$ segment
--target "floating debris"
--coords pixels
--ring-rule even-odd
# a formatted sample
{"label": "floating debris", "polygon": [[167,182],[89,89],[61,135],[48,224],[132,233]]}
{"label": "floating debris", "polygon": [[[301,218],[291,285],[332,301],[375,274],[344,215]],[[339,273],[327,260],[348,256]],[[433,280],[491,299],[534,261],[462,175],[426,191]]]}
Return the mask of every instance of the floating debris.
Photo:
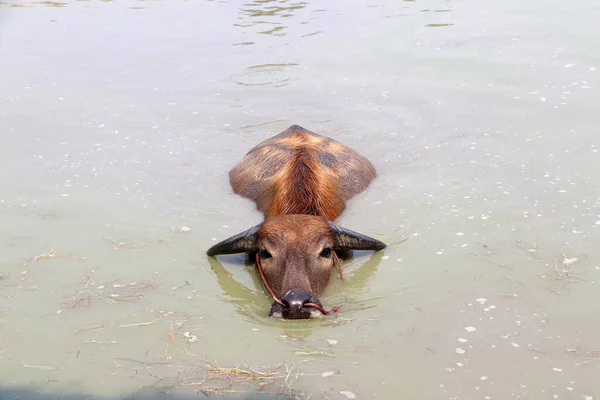
{"label": "floating debris", "polygon": [[26,368],[30,368],[42,371],[52,371],[64,369],[64,367],[58,366],[38,365],[29,365],[22,362],[23,367]]}
{"label": "floating debris", "polygon": [[190,332],[185,332],[184,335],[185,339],[186,337],[190,343],[196,342],[198,340],[197,336],[190,334]]}
{"label": "floating debris", "polygon": [[562,257],[563,256],[562,264],[565,265],[570,265],[579,260],[575,257],[570,258],[566,257],[563,253]]}
{"label": "floating debris", "polygon": [[33,257],[29,260],[29,262],[33,261],[37,261],[39,260],[53,258],[56,256],[56,252],[53,247],[47,252],[45,252]]}
{"label": "floating debris", "polygon": [[[123,241],[114,240],[109,238],[104,238],[104,240],[109,241],[113,247],[113,251],[126,250],[136,249],[140,248],[153,246],[159,244],[166,242],[170,239],[173,234],[173,232],[165,237],[154,240],[148,241],[141,240]],[[180,232],[188,232],[186,231],[181,231],[181,229],[185,227],[180,228]]]}
{"label": "floating debris", "polygon": [[88,258],[86,257],[68,253],[64,254],[58,253],[55,250],[53,246],[49,251],[39,254],[31,258],[21,265],[27,265],[34,261],[38,261],[47,259],[58,258],[71,258],[75,259],[84,260]]}
{"label": "floating debris", "polygon": [[[178,371],[177,376],[172,383],[175,385],[191,387],[196,391],[206,396],[210,393],[220,394],[229,393],[254,393],[256,389],[262,393],[292,395],[299,399],[302,394],[289,388],[302,374],[299,369],[299,364],[284,364],[272,367],[263,367],[257,368],[251,367],[246,364],[239,364],[232,367],[222,367],[214,362],[207,361],[196,355],[186,351],[188,355],[193,356],[196,360],[193,366],[184,371]],[[276,390],[266,392],[267,387]],[[126,360],[132,362],[136,360]]]}
{"label": "floating debris", "polygon": [[98,285],[95,283],[94,276],[89,275],[82,278],[82,283],[70,296],[70,301],[65,305],[65,309],[86,308],[90,306],[94,299],[99,299],[112,304],[119,302],[131,302],[141,299],[145,297],[145,291],[158,288],[160,280],[146,281],[138,281],[125,284],[120,284],[111,282]]}
{"label": "floating debris", "polygon": [[162,318],[162,316],[151,321],[138,323],[126,324],[119,325],[118,327],[121,328],[135,327],[148,326],[153,324]]}

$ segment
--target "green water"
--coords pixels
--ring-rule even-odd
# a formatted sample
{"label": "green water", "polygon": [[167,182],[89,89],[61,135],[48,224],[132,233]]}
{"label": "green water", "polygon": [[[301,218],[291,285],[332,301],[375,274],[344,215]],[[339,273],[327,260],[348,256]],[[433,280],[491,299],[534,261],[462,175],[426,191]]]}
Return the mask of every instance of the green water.
{"label": "green water", "polygon": [[[0,247],[0,394],[1,398],[121,398],[135,394],[144,399],[163,395],[171,399],[217,397],[327,399],[473,399],[600,399],[600,344],[600,254],[600,140],[597,135],[600,71],[600,5],[593,1],[407,1],[353,2],[329,1],[97,1],[7,2],[0,2]],[[233,194],[226,174],[252,146],[295,123],[357,149],[374,163],[379,176],[366,191],[352,200],[339,223],[392,244],[380,254],[360,253],[345,266],[347,282],[334,279],[322,301],[327,308],[343,303],[341,314],[321,321],[273,321],[266,318],[270,302],[254,272],[239,255],[209,260],[203,252],[214,243],[261,221],[252,203]]]}

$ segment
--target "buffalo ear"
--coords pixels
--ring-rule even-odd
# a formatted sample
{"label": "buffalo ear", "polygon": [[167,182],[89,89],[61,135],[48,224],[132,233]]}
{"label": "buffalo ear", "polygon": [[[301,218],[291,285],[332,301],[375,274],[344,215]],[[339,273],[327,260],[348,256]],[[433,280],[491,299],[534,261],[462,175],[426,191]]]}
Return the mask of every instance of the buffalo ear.
{"label": "buffalo ear", "polygon": [[328,222],[335,239],[335,249],[362,250],[368,250],[377,251],[385,248],[386,244],[380,241],[362,234],[339,226],[331,222]]}
{"label": "buffalo ear", "polygon": [[256,244],[258,237],[258,231],[262,225],[262,223],[220,242],[211,247],[207,252],[207,256],[214,256],[224,254],[247,253],[256,250]]}

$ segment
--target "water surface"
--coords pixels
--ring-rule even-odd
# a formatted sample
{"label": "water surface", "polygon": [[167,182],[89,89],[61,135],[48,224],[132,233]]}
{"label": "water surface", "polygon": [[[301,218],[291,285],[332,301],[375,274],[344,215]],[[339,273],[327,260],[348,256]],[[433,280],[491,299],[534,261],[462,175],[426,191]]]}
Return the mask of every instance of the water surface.
{"label": "water surface", "polygon": [[[394,399],[600,399],[600,345],[600,257],[596,251],[600,238],[600,143],[596,134],[600,57],[598,53],[600,7],[596,2],[522,1],[487,2],[423,0],[352,3],[336,1],[90,1],[0,2],[0,279],[0,395],[50,399],[74,395],[119,398],[135,393],[180,395],[221,393],[252,398],[283,392],[301,399]],[[239,255],[209,260],[203,252],[215,242],[254,225],[262,218],[252,203],[233,194],[226,174],[252,146],[295,123],[354,147],[374,163],[379,176],[366,191],[352,200],[338,223],[392,244],[380,254],[360,253],[345,266],[347,283],[334,280],[323,301],[328,308],[343,302],[342,313],[322,321],[283,322],[266,319],[270,302],[254,272]]]}

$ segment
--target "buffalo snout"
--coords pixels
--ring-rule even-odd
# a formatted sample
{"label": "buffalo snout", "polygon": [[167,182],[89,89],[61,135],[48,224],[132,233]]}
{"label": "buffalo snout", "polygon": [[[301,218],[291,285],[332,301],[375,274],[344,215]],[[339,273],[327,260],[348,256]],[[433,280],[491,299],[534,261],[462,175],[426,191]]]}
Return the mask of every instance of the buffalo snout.
{"label": "buffalo snout", "polygon": [[283,295],[280,298],[281,303],[277,302],[274,302],[271,308],[269,315],[271,317],[287,319],[308,319],[322,316],[322,313],[315,306],[321,307],[319,300],[304,290],[293,289],[288,291]]}

